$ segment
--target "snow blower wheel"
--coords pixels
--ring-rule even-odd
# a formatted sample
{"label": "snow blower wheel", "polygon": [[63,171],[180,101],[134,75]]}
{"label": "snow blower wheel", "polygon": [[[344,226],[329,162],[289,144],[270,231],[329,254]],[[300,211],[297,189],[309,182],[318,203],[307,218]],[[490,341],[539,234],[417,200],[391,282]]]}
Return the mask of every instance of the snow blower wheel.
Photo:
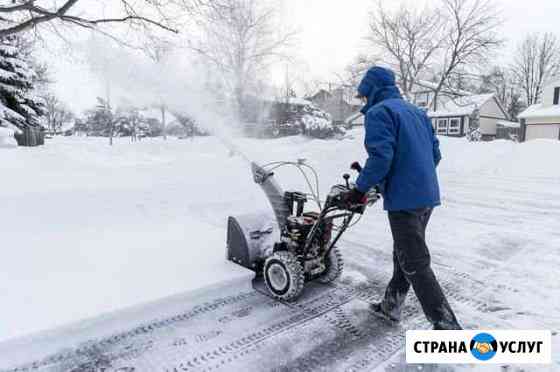
{"label": "snow blower wheel", "polygon": [[331,283],[340,277],[342,273],[344,264],[342,255],[338,247],[333,247],[325,258],[324,264],[326,268],[324,272],[317,279],[318,282],[325,284]]}
{"label": "snow blower wheel", "polygon": [[290,301],[298,297],[303,289],[305,277],[303,268],[295,256],[295,255],[289,252],[277,252],[266,259],[263,270],[264,280],[267,288],[274,297],[281,300]]}

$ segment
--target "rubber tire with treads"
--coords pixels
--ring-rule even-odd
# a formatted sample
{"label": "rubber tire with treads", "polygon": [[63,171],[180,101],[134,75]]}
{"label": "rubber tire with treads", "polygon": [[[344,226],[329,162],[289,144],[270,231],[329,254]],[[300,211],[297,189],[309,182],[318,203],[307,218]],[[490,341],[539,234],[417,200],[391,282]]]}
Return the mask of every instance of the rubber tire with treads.
{"label": "rubber tire with treads", "polygon": [[[273,254],[273,255],[266,259],[263,270],[264,281],[268,290],[273,297],[281,300],[292,301],[296,299],[301,293],[304,287],[305,277],[303,267],[295,255],[290,252],[282,251]],[[284,275],[285,284],[280,286],[271,279],[274,270],[280,271],[279,275]]]}
{"label": "rubber tire with treads", "polygon": [[343,260],[342,255],[338,247],[333,247],[325,259],[325,263],[326,269],[324,273],[319,277],[317,279],[318,282],[326,284],[332,282],[340,277],[342,273],[344,264]]}

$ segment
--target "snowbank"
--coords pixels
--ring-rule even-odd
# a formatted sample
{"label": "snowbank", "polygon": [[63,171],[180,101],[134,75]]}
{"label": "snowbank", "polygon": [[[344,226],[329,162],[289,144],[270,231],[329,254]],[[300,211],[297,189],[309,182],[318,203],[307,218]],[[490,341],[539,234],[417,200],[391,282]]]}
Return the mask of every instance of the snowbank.
{"label": "snowbank", "polygon": [[17,143],[14,137],[14,131],[8,128],[2,127],[0,125],[0,148],[13,148],[17,147]]}
{"label": "snowbank", "polygon": [[498,140],[490,142],[480,142],[472,143],[465,140],[445,137],[440,137],[443,160],[441,164],[441,170],[445,172],[455,172],[468,173],[477,172],[481,174],[491,174],[495,175],[528,177],[545,176],[560,176],[560,169],[555,164],[555,160],[560,158],[560,141],[541,139],[521,143],[505,140]]}
{"label": "snowbank", "polygon": [[[49,145],[39,149],[20,148],[3,154],[0,163],[2,182],[0,221],[2,228],[1,244],[6,253],[0,263],[0,296],[3,306],[0,318],[0,340],[19,336],[221,282],[250,277],[250,273],[225,261],[225,224],[227,215],[239,212],[234,203],[237,198],[248,204],[255,204],[249,190],[253,187],[245,165],[228,158],[226,149],[214,143],[199,143],[193,149],[192,142],[153,140],[130,145],[126,139],[117,139],[115,147],[109,148],[106,139],[62,138],[50,140]],[[231,196],[225,186],[238,178],[247,182],[233,182]],[[201,163],[207,164],[208,168],[200,167]]]}

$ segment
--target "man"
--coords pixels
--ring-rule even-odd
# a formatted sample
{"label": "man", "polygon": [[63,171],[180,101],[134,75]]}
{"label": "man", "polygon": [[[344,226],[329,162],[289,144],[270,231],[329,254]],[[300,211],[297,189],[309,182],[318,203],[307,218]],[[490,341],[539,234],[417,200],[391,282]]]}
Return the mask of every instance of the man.
{"label": "man", "polygon": [[403,303],[411,285],[420,302],[427,319],[433,324],[434,329],[461,329],[453,312],[430,266],[430,255],[425,240],[425,232],[433,208],[441,204],[436,168],[441,159],[438,140],[429,119],[425,113],[403,99],[396,85],[394,72],[381,67],[373,67],[368,71],[358,87],[358,96],[367,102],[362,112],[365,116],[365,146],[369,157],[358,178],[354,189],[349,192],[347,200],[351,204],[362,203],[364,196],[372,187],[379,186],[384,199],[384,209],[387,210],[394,243],[393,259],[394,271],[382,301],[371,305],[372,311],[377,315],[395,322],[400,320]]}

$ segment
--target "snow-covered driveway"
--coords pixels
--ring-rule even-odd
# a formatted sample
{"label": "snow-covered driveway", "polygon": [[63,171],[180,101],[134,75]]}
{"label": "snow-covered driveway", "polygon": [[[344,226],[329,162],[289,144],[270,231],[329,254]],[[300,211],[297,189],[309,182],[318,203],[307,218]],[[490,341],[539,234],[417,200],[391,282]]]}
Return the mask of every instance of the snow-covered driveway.
{"label": "snow-covered driveway", "polygon": [[[391,241],[385,214],[377,208],[370,210],[364,219],[346,235],[341,245],[347,262],[345,278],[336,286],[322,291],[311,290],[296,306],[276,303],[252,291],[245,271],[223,262],[226,215],[267,207],[264,198],[252,183],[246,163],[239,156],[231,157],[216,138],[201,138],[194,141],[154,141],[132,144],[123,141],[110,150],[101,139],[56,139],[43,149],[20,149],[1,152],[2,189],[0,219],[4,257],[0,262],[1,340],[127,307],[138,306],[40,334],[0,343],[0,370],[33,363],[43,371],[99,371],[266,370],[338,370],[399,369],[403,360],[402,349],[405,329],[428,327],[412,296],[403,326],[393,329],[369,316],[366,302],[379,298],[390,274]],[[441,139],[444,157],[440,172],[444,203],[435,213],[428,232],[435,270],[462,322],[467,328],[515,328],[560,330],[560,288],[556,274],[560,265],[560,166],[560,143],[542,141],[519,145],[507,142],[473,143],[455,139]],[[270,141],[241,140],[237,145],[256,161],[306,159],[320,171],[322,191],[337,181],[351,161],[363,158],[359,129],[354,138],[341,141],[310,141],[299,137]],[[297,174],[288,171],[277,174],[286,187],[304,187]],[[555,334],[552,369],[560,368],[560,340]],[[180,293],[216,283],[223,283],[192,293]]]}

